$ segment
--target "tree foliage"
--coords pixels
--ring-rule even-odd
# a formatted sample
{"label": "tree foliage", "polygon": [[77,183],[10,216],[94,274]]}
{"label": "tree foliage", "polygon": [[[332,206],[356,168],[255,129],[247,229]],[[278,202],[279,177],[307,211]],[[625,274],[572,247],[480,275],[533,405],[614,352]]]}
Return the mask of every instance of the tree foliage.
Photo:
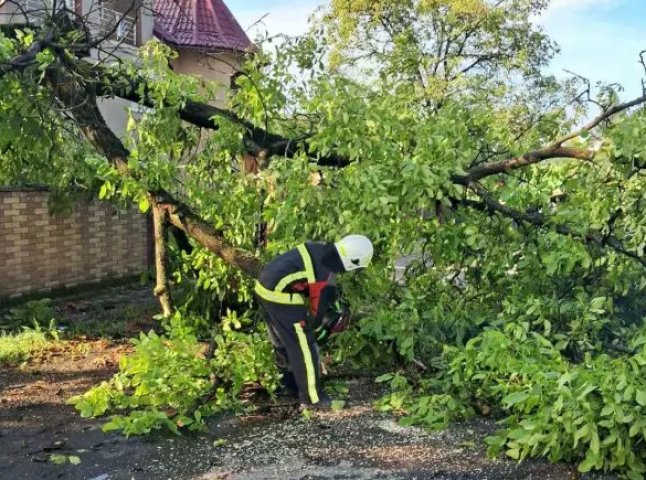
{"label": "tree foliage", "polygon": [[[491,441],[493,454],[502,448],[513,458],[546,454],[551,460],[581,460],[580,469],[617,469],[636,479],[643,473],[641,445],[645,431],[628,424],[640,421],[644,387],[640,382],[646,277],[644,191],[646,112],[643,97],[620,104],[616,88],[574,79],[562,83],[541,72],[558,48],[532,21],[548,4],[538,0],[371,0],[336,1],[316,14],[309,33],[297,38],[267,38],[243,66],[226,109],[209,104],[216,90],[170,70],[168,61],[176,53],[152,41],[133,62],[89,62],[82,58],[88,48],[107,48],[78,33],[84,19],[55,12],[41,25],[21,28],[0,37],[0,116],[14,129],[0,136],[0,179],[4,182],[46,181],[61,187],[79,185],[99,197],[161,209],[164,220],[192,238],[192,252],[171,251],[174,286],[186,292],[168,337],[144,336],[137,341],[137,353],[113,381],[87,394],[78,405],[86,413],[127,412],[109,425],[138,434],[160,425],[196,424],[213,409],[193,404],[213,387],[212,374],[229,387],[220,405],[231,406],[243,383],[270,376],[267,350],[250,323],[216,338],[216,355],[210,360],[200,352],[198,342],[227,305],[243,310],[253,308],[249,281],[264,260],[306,239],[332,240],[359,231],[374,240],[377,256],[371,269],[341,281],[358,319],[353,330],[334,341],[334,359],[352,364],[404,366],[410,377],[395,377],[394,391],[383,404],[409,413],[411,419],[434,427],[464,416],[485,401],[508,416],[505,430]],[[148,107],[143,114],[133,112],[123,141],[111,134],[96,106],[98,98],[120,97]],[[395,263],[408,254],[411,259],[402,280],[394,281]],[[243,373],[225,368],[228,356],[239,359]],[[251,172],[241,167],[241,159],[251,156],[258,167]],[[259,246],[258,231],[266,225],[267,246]],[[150,390],[150,374],[165,380]],[[566,411],[569,424],[555,422]],[[422,364],[426,373],[413,373]]]}

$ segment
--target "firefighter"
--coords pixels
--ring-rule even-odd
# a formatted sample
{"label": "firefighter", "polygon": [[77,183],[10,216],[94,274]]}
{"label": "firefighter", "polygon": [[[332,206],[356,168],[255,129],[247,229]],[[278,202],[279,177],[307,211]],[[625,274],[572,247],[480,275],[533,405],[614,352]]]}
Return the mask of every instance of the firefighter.
{"label": "firefighter", "polygon": [[331,402],[329,397],[323,393],[320,380],[320,365],[317,338],[324,338],[337,331],[347,315],[347,311],[340,306],[340,294],[334,279],[337,274],[367,267],[373,257],[373,247],[369,239],[362,235],[348,235],[335,244],[307,242],[277,257],[264,267],[255,286],[255,291],[264,310],[270,339],[274,347],[277,365],[283,376],[283,395],[296,394],[304,407],[329,408]]}

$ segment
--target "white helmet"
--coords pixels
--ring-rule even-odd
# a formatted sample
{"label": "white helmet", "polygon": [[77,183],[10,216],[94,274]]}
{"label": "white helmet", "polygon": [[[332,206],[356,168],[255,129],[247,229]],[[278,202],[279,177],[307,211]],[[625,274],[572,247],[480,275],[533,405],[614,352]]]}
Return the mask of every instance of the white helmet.
{"label": "white helmet", "polygon": [[367,267],[371,260],[373,255],[373,247],[371,241],[366,237],[362,235],[350,235],[345,237],[335,244],[345,270],[348,271]]}

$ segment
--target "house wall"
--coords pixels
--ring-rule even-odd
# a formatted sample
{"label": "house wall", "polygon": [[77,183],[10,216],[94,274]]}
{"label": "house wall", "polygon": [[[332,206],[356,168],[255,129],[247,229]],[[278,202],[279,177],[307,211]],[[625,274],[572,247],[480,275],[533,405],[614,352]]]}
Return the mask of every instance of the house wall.
{"label": "house wall", "polygon": [[[212,103],[216,106],[226,107],[227,93],[231,82],[231,78],[239,64],[239,58],[230,53],[207,54],[188,50],[179,50],[178,58],[172,60],[171,64],[174,71],[180,74],[199,76],[202,80],[214,82],[219,88],[215,99]],[[128,117],[128,109],[134,105],[130,101],[116,98],[106,98],[97,100],[100,110],[110,128],[117,136],[121,137],[125,134]]]}
{"label": "house wall", "polygon": [[[152,0],[143,0],[143,7],[138,11],[137,18],[137,45],[130,45],[122,44],[109,53],[119,58],[131,60],[135,59],[138,47],[144,44],[153,38],[154,17],[152,10]],[[105,98],[97,100],[99,109],[110,129],[119,137],[123,137],[126,132],[129,108],[133,105],[131,102],[117,98]],[[96,13],[95,0],[84,0],[82,3],[86,15],[89,15],[90,21]],[[117,10],[127,8],[131,0],[112,0],[106,4],[109,8]],[[91,55],[93,60],[100,60],[105,54],[97,51],[93,51]]]}
{"label": "house wall", "polygon": [[118,212],[107,202],[78,202],[69,214],[51,215],[48,208],[49,192],[41,189],[23,190],[15,188],[0,187],[0,303],[29,294],[46,293],[50,291],[130,278],[147,270],[150,264],[150,237],[148,216],[133,210]]}
{"label": "house wall", "polygon": [[[9,2],[5,0],[0,0],[0,24],[17,23],[25,23],[25,19],[23,13],[26,12],[32,21],[40,16],[43,17],[43,10],[51,7],[48,0],[24,0],[17,2]],[[82,9],[82,1],[89,2],[93,0],[64,0],[69,9],[73,9],[79,14]]]}
{"label": "house wall", "polygon": [[[122,278],[138,274],[148,268],[150,234],[147,217],[136,212],[116,213],[108,204],[97,202],[76,205],[70,215],[50,215],[48,208],[49,193],[39,190],[23,191],[0,186],[0,304],[7,299]],[[222,87],[214,104],[224,106],[226,94],[239,59],[231,53],[206,54],[180,49],[179,57],[172,62],[176,73],[199,76],[206,80],[215,82]],[[123,99],[108,98],[98,100],[99,108],[111,130],[121,138],[125,135],[129,109],[133,104]],[[150,8],[143,8],[138,19],[137,44],[143,44],[153,38],[154,17]],[[77,12],[97,24],[99,0],[75,0],[74,5]],[[0,0],[0,23],[25,21],[15,11],[15,6],[3,5]],[[122,58],[135,58],[136,46],[120,45],[111,53]],[[25,0],[25,6],[38,9],[44,0]],[[100,60],[100,52],[93,51],[90,60]],[[117,7],[120,0],[106,1],[108,7],[112,3]],[[146,6],[150,7],[152,0],[143,0]]]}
{"label": "house wall", "polygon": [[133,105],[131,102],[118,98],[99,98],[97,102],[98,107],[108,126],[118,137],[122,138],[126,132],[129,108]]}
{"label": "house wall", "polygon": [[[226,96],[231,81],[231,77],[239,63],[239,58],[229,52],[208,54],[184,49],[180,49],[178,58],[172,61],[172,66],[176,72],[189,75],[196,75],[205,80],[214,82],[222,87],[213,103],[218,106],[225,106]],[[137,46],[121,44],[109,54],[122,58],[134,59],[136,55],[136,47],[144,44],[153,38],[154,16],[152,9],[152,0],[141,0],[144,7],[138,10],[137,21]],[[121,137],[125,134],[128,116],[128,110],[132,103],[124,100],[108,98],[98,100],[100,110],[110,128],[117,136]],[[104,5],[111,10],[122,10],[128,6],[132,0],[109,0],[102,3],[98,0],[74,0],[75,9],[88,20],[91,25],[100,23],[99,18],[100,5]],[[0,23],[19,22],[25,20],[17,13],[19,9],[15,5],[5,4],[0,7]],[[45,0],[25,0],[25,6],[29,9],[40,9]],[[92,60],[99,60],[107,56],[95,50],[91,55]],[[110,50],[110,41],[103,48]]]}
{"label": "house wall", "polygon": [[221,88],[216,97],[215,105],[223,107],[226,101],[226,95],[231,83],[231,78],[239,65],[239,57],[227,52],[209,54],[183,49],[178,49],[178,57],[171,62],[174,72],[182,74],[199,76],[202,80],[213,82]]}

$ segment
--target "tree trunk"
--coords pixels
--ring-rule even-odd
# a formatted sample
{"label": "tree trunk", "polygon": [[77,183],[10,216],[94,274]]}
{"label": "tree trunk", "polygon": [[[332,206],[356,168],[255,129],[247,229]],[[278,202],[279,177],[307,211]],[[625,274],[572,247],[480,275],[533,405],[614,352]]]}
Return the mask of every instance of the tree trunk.
{"label": "tree trunk", "polygon": [[165,210],[151,201],[153,218],[155,247],[156,281],[156,285],[154,289],[154,294],[158,297],[162,310],[163,315],[166,319],[171,316],[173,312],[173,308],[168,279],[168,266],[167,243],[168,234],[164,219],[165,214]]}
{"label": "tree trunk", "polygon": [[[103,153],[109,162],[125,177],[130,176],[127,161],[129,153],[122,143],[108,127],[98,108],[93,92],[87,85],[80,85],[67,73],[61,70],[48,70],[47,78],[50,86],[55,95],[73,116],[77,124],[87,139],[99,152]],[[168,192],[159,191],[149,193],[157,198],[152,204],[163,204],[163,208],[167,213],[169,222],[183,231],[190,237],[231,265],[238,268],[253,278],[257,278],[261,269],[261,261],[249,252],[235,246],[226,240],[222,232],[218,231],[183,204],[172,198]]]}

